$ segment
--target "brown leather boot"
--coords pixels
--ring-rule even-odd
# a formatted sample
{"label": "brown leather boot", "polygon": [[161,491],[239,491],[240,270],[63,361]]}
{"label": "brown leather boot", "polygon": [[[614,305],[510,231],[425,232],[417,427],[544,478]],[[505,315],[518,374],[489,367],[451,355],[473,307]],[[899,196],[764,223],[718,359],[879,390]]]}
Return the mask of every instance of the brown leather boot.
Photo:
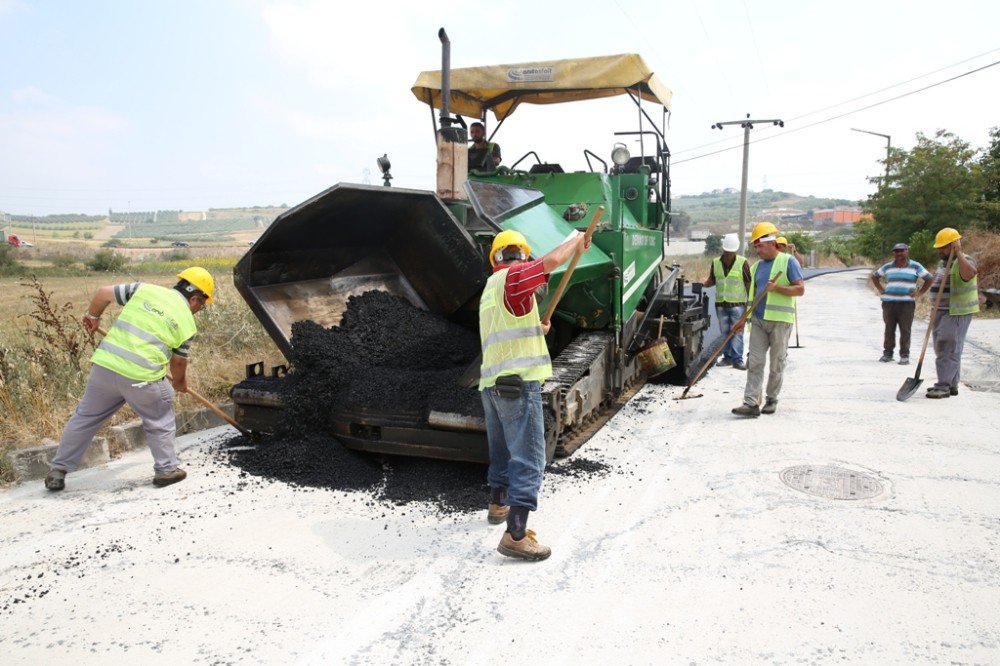
{"label": "brown leather boot", "polygon": [[509,506],[491,503],[488,506],[488,522],[493,525],[505,523],[509,512]]}
{"label": "brown leather boot", "polygon": [[531,561],[540,561],[548,558],[551,554],[551,550],[549,547],[539,544],[533,531],[528,529],[521,540],[514,540],[509,531],[505,531],[500,543],[497,548],[498,552],[506,556]]}

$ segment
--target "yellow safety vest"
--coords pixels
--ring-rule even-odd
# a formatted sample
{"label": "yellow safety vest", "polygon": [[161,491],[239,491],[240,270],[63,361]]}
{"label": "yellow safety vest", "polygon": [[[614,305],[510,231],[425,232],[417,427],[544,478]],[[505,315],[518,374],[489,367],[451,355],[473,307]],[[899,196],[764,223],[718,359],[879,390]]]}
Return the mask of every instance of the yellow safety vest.
{"label": "yellow safety vest", "polygon": [[[795,319],[795,309],[793,297],[773,292],[769,292],[766,297],[764,311],[764,320],[794,323]],[[786,286],[790,285],[787,274],[787,269],[790,257],[787,253],[779,253],[773,261],[768,278],[773,279],[779,270],[782,275],[776,280],[777,285]],[[756,263],[751,269],[751,286],[748,298],[748,308],[752,305],[756,291]]]}
{"label": "yellow safety vest", "polygon": [[952,266],[949,281],[949,315],[960,315],[971,314],[979,311],[978,281],[975,275],[967,282],[961,279],[959,264],[956,260]]}
{"label": "yellow safety vest", "polygon": [[497,377],[508,375],[518,375],[525,381],[543,381],[552,376],[551,363],[541,326],[537,303],[532,299],[531,311],[522,316],[515,316],[508,311],[504,304],[504,290],[508,269],[503,269],[493,274],[488,280],[481,297],[479,311],[482,358],[479,387],[480,391],[495,385]]}
{"label": "yellow safety vest", "polygon": [[156,381],[164,377],[173,350],[178,348],[197,332],[196,325],[188,303],[178,291],[154,285],[143,285],[139,287],[123,308],[117,320],[91,357],[92,362],[128,378],[140,381]]}
{"label": "yellow safety vest", "polygon": [[714,258],[713,263],[713,272],[716,289],[716,303],[730,303],[734,304],[746,302],[748,296],[743,278],[743,267],[746,263],[746,257],[737,254],[728,276],[724,272],[724,267],[720,258]]}

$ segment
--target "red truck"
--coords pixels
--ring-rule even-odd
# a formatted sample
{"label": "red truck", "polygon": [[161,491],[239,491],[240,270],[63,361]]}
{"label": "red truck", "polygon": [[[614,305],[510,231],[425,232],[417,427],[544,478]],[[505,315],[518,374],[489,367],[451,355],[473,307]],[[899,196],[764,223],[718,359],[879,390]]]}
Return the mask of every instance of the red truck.
{"label": "red truck", "polygon": [[33,247],[33,244],[27,241],[21,240],[17,235],[12,233],[7,236],[7,243],[16,247]]}

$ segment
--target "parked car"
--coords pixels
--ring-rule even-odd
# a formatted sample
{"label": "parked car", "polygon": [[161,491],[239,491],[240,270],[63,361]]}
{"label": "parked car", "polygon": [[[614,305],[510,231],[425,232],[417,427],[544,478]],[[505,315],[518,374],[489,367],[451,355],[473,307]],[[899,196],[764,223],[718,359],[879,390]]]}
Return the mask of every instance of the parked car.
{"label": "parked car", "polygon": [[172,243],[173,248],[174,247],[189,247],[189,243],[185,242],[186,241],[177,240]]}

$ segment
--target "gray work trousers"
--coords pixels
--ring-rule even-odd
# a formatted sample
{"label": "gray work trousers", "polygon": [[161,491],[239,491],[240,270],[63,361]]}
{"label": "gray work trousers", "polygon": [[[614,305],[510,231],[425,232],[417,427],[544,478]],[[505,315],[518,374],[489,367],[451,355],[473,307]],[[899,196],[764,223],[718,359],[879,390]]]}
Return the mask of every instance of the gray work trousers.
{"label": "gray work trousers", "polygon": [[936,356],[936,366],[937,380],[934,387],[949,389],[957,389],[959,384],[961,359],[965,341],[972,318],[972,314],[962,315],[951,315],[945,311],[939,311],[934,325],[933,334],[934,348]]}
{"label": "gray work trousers", "polygon": [[176,424],[173,406],[174,389],[165,378],[155,382],[145,383],[125,377],[98,365],[93,365],[84,394],[74,413],[65,427],[51,467],[69,472],[74,471],[98,429],[122,407],[127,403],[140,417],[147,441],[154,459],[154,471],[159,472],[174,471],[179,466],[174,447],[174,439]]}
{"label": "gray work trousers", "polygon": [[756,315],[752,318],[747,365],[747,379],[744,397],[744,403],[748,405],[762,405],[761,396],[764,374],[765,359],[769,352],[770,359],[766,393],[767,398],[777,400],[781,390],[789,340],[793,324],[785,322],[766,321]]}

